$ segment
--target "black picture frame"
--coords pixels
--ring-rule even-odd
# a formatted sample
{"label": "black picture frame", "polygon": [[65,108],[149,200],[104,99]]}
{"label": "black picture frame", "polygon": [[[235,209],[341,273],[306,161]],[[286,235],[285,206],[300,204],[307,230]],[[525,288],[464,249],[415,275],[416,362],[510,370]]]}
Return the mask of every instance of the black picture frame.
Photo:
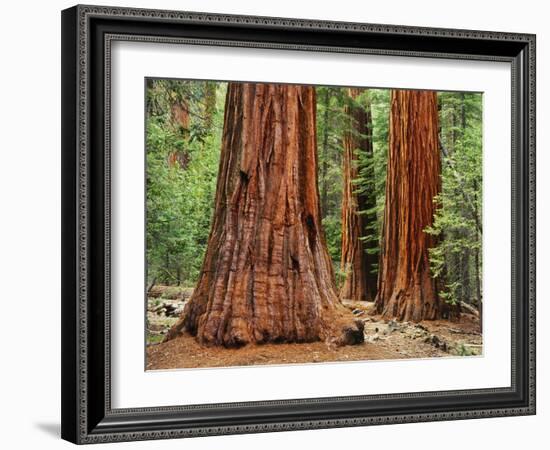
{"label": "black picture frame", "polygon": [[[76,444],[352,426],[535,414],[535,35],[523,34],[243,16],[78,5],[62,12],[62,437]],[[152,42],[189,42],[233,46],[461,59],[511,62],[512,71],[512,212],[512,370],[510,387],[482,389],[237,403],[127,409],[112,409],[110,398],[110,184],[109,109],[110,43],[116,39]]]}

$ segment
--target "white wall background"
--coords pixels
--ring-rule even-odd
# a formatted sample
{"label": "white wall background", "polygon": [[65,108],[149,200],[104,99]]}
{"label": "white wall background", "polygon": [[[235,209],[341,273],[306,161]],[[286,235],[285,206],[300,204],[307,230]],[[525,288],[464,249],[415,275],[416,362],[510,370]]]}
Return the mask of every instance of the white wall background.
{"label": "white wall background", "polygon": [[[71,445],[59,439],[60,366],[60,10],[73,5],[72,1],[54,0],[47,2],[30,1],[12,2],[2,7],[0,88],[0,270],[1,278],[0,415],[0,443],[3,448],[67,448]],[[538,184],[538,274],[539,280],[538,299],[538,416],[464,421],[204,438],[200,439],[117,444],[118,448],[157,449],[185,447],[192,449],[216,447],[247,449],[296,448],[303,446],[323,449],[345,446],[370,448],[413,449],[517,448],[546,441],[543,426],[550,421],[550,396],[547,383],[549,353],[544,344],[550,340],[550,328],[544,325],[550,309],[545,300],[549,292],[545,277],[550,266],[547,254],[550,248],[547,230],[550,213],[545,196],[550,187],[550,177],[543,175],[550,162],[546,149],[550,144],[548,130],[550,95],[548,87],[550,38],[545,3],[536,0],[482,2],[475,0],[447,2],[425,0],[313,1],[280,0],[269,2],[249,0],[135,0],[98,2],[100,4],[229,13],[459,28],[536,33],[538,50],[538,173],[542,175]]]}

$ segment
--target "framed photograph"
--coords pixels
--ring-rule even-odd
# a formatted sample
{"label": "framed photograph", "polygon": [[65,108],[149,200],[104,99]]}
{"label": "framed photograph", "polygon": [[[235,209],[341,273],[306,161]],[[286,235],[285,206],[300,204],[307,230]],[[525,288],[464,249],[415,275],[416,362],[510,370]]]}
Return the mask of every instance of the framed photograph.
{"label": "framed photograph", "polygon": [[535,35],[91,6],[76,6],[62,11],[62,437],[76,444],[535,414]]}

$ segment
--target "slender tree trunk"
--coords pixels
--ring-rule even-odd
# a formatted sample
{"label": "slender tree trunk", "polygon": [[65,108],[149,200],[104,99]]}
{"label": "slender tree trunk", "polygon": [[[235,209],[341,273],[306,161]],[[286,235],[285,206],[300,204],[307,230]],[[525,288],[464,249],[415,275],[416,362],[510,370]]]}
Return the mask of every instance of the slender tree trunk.
{"label": "slender tree trunk", "polygon": [[382,236],[376,308],[384,317],[415,321],[440,318],[441,307],[435,282],[431,276],[428,250],[435,245],[434,237],[424,232],[425,228],[432,225],[435,210],[434,197],[440,192],[441,186],[440,174],[441,168],[438,141],[438,120],[437,97],[436,92],[393,90],[391,98],[390,137],[388,154],[385,209]]}
{"label": "slender tree trunk", "polygon": [[[462,267],[461,282],[461,300],[468,303],[472,303],[471,287],[470,260],[471,253],[469,248],[466,248],[462,254],[461,267]],[[465,94],[461,93],[460,113],[461,121],[461,130],[462,150],[464,152],[466,127],[465,100]],[[462,233],[464,238],[468,238],[467,234]],[[464,207],[465,209],[469,206],[465,203]],[[477,237],[477,229],[475,232]]]}
{"label": "slender tree trunk", "polygon": [[328,161],[328,143],[329,131],[328,125],[329,113],[330,97],[329,88],[326,88],[323,103],[324,107],[323,120],[323,129],[322,152],[323,158],[321,176],[321,210],[323,215],[327,215],[328,205],[328,187],[327,183]]}
{"label": "slender tree trunk", "polygon": [[363,342],[363,325],[339,302],[334,285],[334,276],[321,225],[317,175],[315,91],[313,87],[269,84],[229,83],[226,100],[224,128],[213,223],[199,281],[180,319],[168,333],[166,339],[172,339],[184,328],[202,343],[229,346],[240,346],[248,343],[326,341],[339,345]]}
{"label": "slender tree trunk", "polygon": [[[444,102],[441,98],[437,98],[440,105],[439,116],[441,119],[439,126],[439,135],[442,136],[441,130],[445,130],[444,137],[445,144],[441,143],[443,155],[447,160],[447,165],[451,166],[455,153],[456,136],[455,119],[455,105],[453,101]],[[445,253],[445,277],[439,280],[442,286],[452,284],[457,281],[461,282],[462,269],[461,268],[462,255],[458,254],[448,247]],[[450,239],[448,240],[458,239],[457,232],[452,230],[448,230],[442,234],[441,239],[443,240]],[[464,191],[460,190],[455,187],[454,194],[456,196],[464,195]],[[457,295],[461,297],[461,291],[459,288]],[[441,122],[446,122],[444,127]],[[458,302],[456,310],[459,306]]]}
{"label": "slender tree trunk", "polygon": [[349,122],[343,138],[343,179],[342,216],[342,244],[341,269],[346,275],[340,291],[340,298],[364,301],[371,301],[375,299],[377,278],[373,271],[377,259],[376,255],[367,253],[367,248],[372,248],[360,239],[368,235],[367,225],[376,219],[375,215],[364,212],[375,207],[374,184],[374,173],[367,174],[367,186],[363,186],[364,191],[358,193],[354,182],[359,176],[359,152],[363,152],[365,157],[372,157],[373,148],[371,131],[372,123],[370,104],[366,109],[352,103],[361,95],[362,90],[357,88],[348,88],[348,95],[351,101],[346,105],[345,110]]}
{"label": "slender tree trunk", "polygon": [[[187,102],[186,100],[182,100],[173,104],[171,110],[172,118],[172,122],[174,126],[179,132],[186,143],[189,137],[190,120],[190,116]],[[185,169],[189,162],[189,155],[186,149],[180,150],[174,149],[168,156],[168,162],[171,167],[180,167],[181,169]]]}
{"label": "slender tree trunk", "polygon": [[461,93],[461,115],[462,133],[462,137],[464,143],[464,141],[466,128],[466,98],[464,93]]}
{"label": "slender tree trunk", "polygon": [[472,302],[471,287],[470,278],[471,280],[470,269],[470,248],[465,248],[462,254],[461,263],[461,300],[465,302],[471,304]]}
{"label": "slender tree trunk", "polygon": [[147,289],[147,294],[149,294],[155,285],[157,280],[157,279],[156,275],[151,282]]}
{"label": "slender tree trunk", "polygon": [[216,110],[216,82],[212,81],[207,81],[205,88],[205,104],[204,121],[204,125],[207,130],[211,130],[213,122],[214,114]]}
{"label": "slender tree trunk", "polygon": [[[482,300],[481,269],[480,246],[475,249],[474,256],[475,275],[476,299],[477,307],[479,312],[480,322],[480,329],[482,329],[483,313],[483,304],[482,306],[483,298]],[[476,206],[474,212],[479,221],[481,220]],[[477,192],[478,185],[474,180],[474,192],[478,193]],[[478,231],[476,235],[479,242],[481,239],[481,235]],[[477,206],[477,200],[475,204]]]}
{"label": "slender tree trunk", "polygon": [[165,252],[165,258],[164,265],[165,267],[164,284],[171,284],[173,283],[173,279],[170,275],[171,264],[170,263],[170,254],[168,249],[166,249]]}
{"label": "slender tree trunk", "polygon": [[481,289],[481,284],[480,263],[479,250],[476,248],[474,258],[475,268],[476,284],[477,306],[479,314],[480,324],[480,329],[482,329],[483,317],[483,309]]}

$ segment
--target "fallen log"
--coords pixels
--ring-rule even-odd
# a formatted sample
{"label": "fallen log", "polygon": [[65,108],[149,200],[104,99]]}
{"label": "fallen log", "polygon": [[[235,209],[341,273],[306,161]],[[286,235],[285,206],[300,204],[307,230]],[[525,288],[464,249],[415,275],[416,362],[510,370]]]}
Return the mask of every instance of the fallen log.
{"label": "fallen log", "polygon": [[474,307],[466,302],[460,301],[460,307],[467,311],[467,312],[476,316],[479,317],[479,311]]}

